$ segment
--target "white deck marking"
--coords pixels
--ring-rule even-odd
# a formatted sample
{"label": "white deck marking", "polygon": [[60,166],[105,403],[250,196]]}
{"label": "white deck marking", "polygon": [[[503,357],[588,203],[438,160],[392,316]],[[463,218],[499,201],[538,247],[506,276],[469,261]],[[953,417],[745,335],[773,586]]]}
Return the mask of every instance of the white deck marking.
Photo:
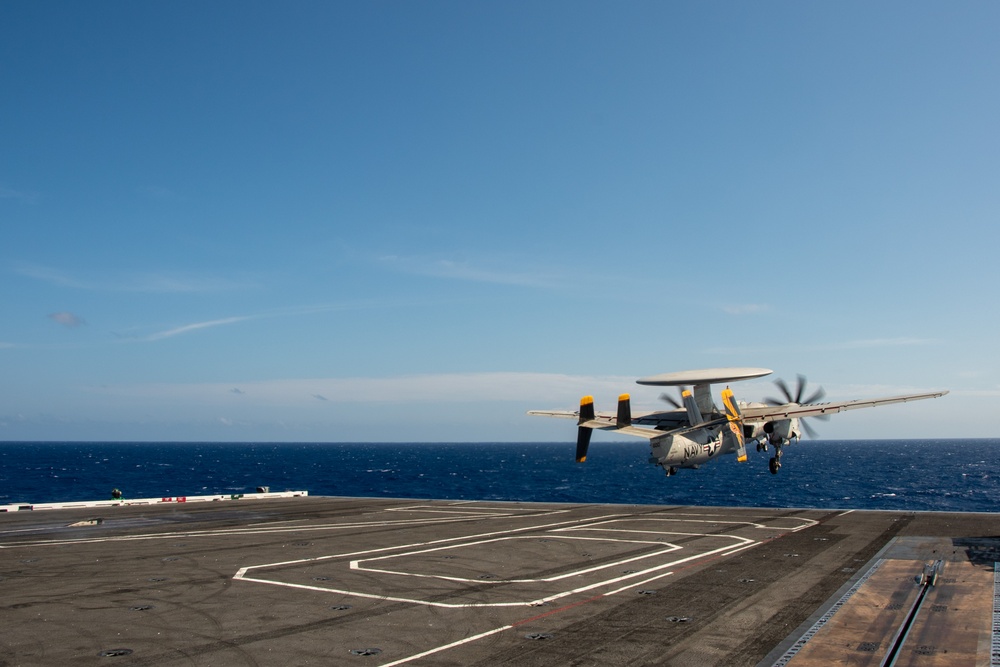
{"label": "white deck marking", "polygon": [[381,667],[391,667],[399,665],[456,647],[464,644],[473,642],[491,635],[511,629],[516,626],[510,625],[506,625],[497,628],[441,646],[392,662],[383,664]]}
{"label": "white deck marking", "polygon": [[[348,565],[350,569],[393,576],[428,578],[475,584],[547,583],[592,573],[667,554],[678,550],[678,545],[658,541],[588,538],[561,536],[562,539],[590,539],[594,541],[664,545],[664,548],[651,553],[619,559],[597,566],[545,578],[484,580],[362,567],[361,563],[379,560],[383,560],[520,538],[516,533],[542,530],[548,533],[591,530],[594,525],[605,525],[621,521],[621,515],[600,516],[443,539],[410,545],[380,548],[345,554],[337,554],[243,567],[237,572],[233,579],[298,589],[321,591],[335,594],[445,608],[465,608],[535,606],[605,586],[636,579],[655,572],[658,578],[665,575],[661,571],[691,561],[752,546],[760,542],[749,538],[728,534],[681,533],[671,531],[641,531],[646,533],[734,540],[737,544],[732,544],[616,577],[601,580],[536,599],[500,602],[460,603],[437,602],[359,591],[285,582],[248,576],[250,570],[261,570],[378,553],[394,552],[381,556],[351,560]],[[613,529],[601,528],[596,530],[614,532]]]}
{"label": "white deck marking", "polygon": [[609,596],[617,594],[623,591],[647,584],[647,583],[676,574],[672,571],[646,579],[642,581],[634,582],[620,588],[604,593],[604,596]]}
{"label": "white deck marking", "polygon": [[240,570],[240,572],[252,569],[266,569],[302,563],[364,555],[382,552],[444,544],[464,540],[484,538],[552,527],[574,522],[587,521],[578,519],[576,520],[511,529],[471,535],[460,536],[410,544],[376,548],[367,550],[307,558],[289,561],[249,566]]}
{"label": "white deck marking", "polygon": [[[669,518],[675,516],[713,516],[720,517],[720,520],[693,519],[684,521],[720,524],[744,524],[759,528],[780,530],[794,532],[819,524],[820,521],[804,517],[788,516],[766,517],[756,517],[763,520],[776,521],[786,520],[802,522],[802,525],[795,527],[785,527],[773,525],[759,524],[754,522],[740,521],[736,521],[729,519],[724,519],[725,515],[682,513],[677,513],[671,512],[670,517],[660,518],[649,517],[650,519],[667,521],[674,520],[682,520]],[[851,510],[845,514],[855,510]]]}
{"label": "white deck marking", "polygon": [[495,584],[550,582],[609,568],[665,554],[681,549],[682,547],[668,543],[644,540],[619,540],[579,537],[563,537],[560,539],[645,544],[669,547],[654,552],[593,567],[573,571],[563,574],[545,578],[507,579],[485,580],[408,572],[362,567],[361,563],[394,558],[398,558],[448,549],[454,549],[514,539],[527,539],[536,540],[537,536],[511,536],[428,549],[420,550],[367,559],[350,561],[350,569],[371,572],[402,576],[426,578],[481,584]]}

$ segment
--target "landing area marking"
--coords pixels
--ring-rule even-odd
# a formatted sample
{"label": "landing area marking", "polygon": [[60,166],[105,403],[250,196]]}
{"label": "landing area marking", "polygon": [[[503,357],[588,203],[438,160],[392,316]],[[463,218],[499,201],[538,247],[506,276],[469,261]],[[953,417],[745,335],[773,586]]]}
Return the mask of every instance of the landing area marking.
{"label": "landing area marking", "polygon": [[[812,518],[777,517],[780,526],[751,521],[707,520],[666,516],[626,518],[611,514],[594,517],[538,524],[417,543],[248,566],[237,571],[235,580],[349,596],[444,608],[507,607],[535,607],[585,592],[609,595],[673,574],[672,568],[716,556],[726,556],[761,544],[761,539],[732,532],[765,530],[780,534],[796,531],[817,524]],[[530,566],[510,572],[504,552],[516,548]],[[393,510],[448,514],[456,510],[450,507],[412,506]],[[414,591],[414,580],[423,580],[422,597],[407,596],[398,591]],[[704,532],[696,529],[705,524],[730,528],[729,532]],[[337,587],[302,582],[311,575],[312,581],[338,581]],[[476,512],[482,518],[512,518],[499,512],[490,516]]]}

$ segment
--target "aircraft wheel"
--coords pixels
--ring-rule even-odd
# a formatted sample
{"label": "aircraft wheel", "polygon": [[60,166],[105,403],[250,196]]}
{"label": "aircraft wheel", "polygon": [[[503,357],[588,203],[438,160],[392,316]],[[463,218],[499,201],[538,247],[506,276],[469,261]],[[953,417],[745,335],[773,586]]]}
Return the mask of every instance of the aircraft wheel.
{"label": "aircraft wheel", "polygon": [[769,461],[769,469],[772,474],[777,474],[779,467],[780,469],[780,464],[777,459],[772,457]]}

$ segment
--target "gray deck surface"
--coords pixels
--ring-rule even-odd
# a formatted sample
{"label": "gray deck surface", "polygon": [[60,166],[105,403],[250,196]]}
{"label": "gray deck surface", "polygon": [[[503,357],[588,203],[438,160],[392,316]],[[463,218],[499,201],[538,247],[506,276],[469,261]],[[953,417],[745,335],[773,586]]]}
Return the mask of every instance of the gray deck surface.
{"label": "gray deck surface", "polygon": [[[578,505],[307,497],[299,498],[0,513],[0,665],[538,665],[809,665],[809,646],[829,664],[877,664],[897,629],[895,599],[905,606],[923,562],[942,558],[947,567],[911,631],[924,644],[904,644],[898,664],[990,664],[994,560],[1000,560],[1000,515],[614,505]],[[787,653],[806,632],[813,639]],[[70,525],[99,517],[100,525]]]}

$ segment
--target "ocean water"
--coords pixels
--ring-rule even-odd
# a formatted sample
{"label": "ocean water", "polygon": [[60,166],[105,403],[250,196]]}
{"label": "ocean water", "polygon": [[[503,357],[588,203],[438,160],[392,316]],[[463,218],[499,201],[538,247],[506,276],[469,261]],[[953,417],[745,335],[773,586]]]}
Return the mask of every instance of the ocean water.
{"label": "ocean water", "polygon": [[648,463],[647,442],[593,443],[586,464],[574,463],[574,443],[364,444],[330,443],[48,443],[0,442],[0,504],[109,499],[112,488],[120,488],[127,498],[242,493],[265,484],[273,490],[306,490],[312,495],[592,503],[665,504],[940,511],[1000,512],[1000,439],[953,440],[804,441],[785,448],[780,474],[771,475],[766,467],[769,455],[749,451],[749,462],[740,465],[732,455],[667,479],[660,467]]}

